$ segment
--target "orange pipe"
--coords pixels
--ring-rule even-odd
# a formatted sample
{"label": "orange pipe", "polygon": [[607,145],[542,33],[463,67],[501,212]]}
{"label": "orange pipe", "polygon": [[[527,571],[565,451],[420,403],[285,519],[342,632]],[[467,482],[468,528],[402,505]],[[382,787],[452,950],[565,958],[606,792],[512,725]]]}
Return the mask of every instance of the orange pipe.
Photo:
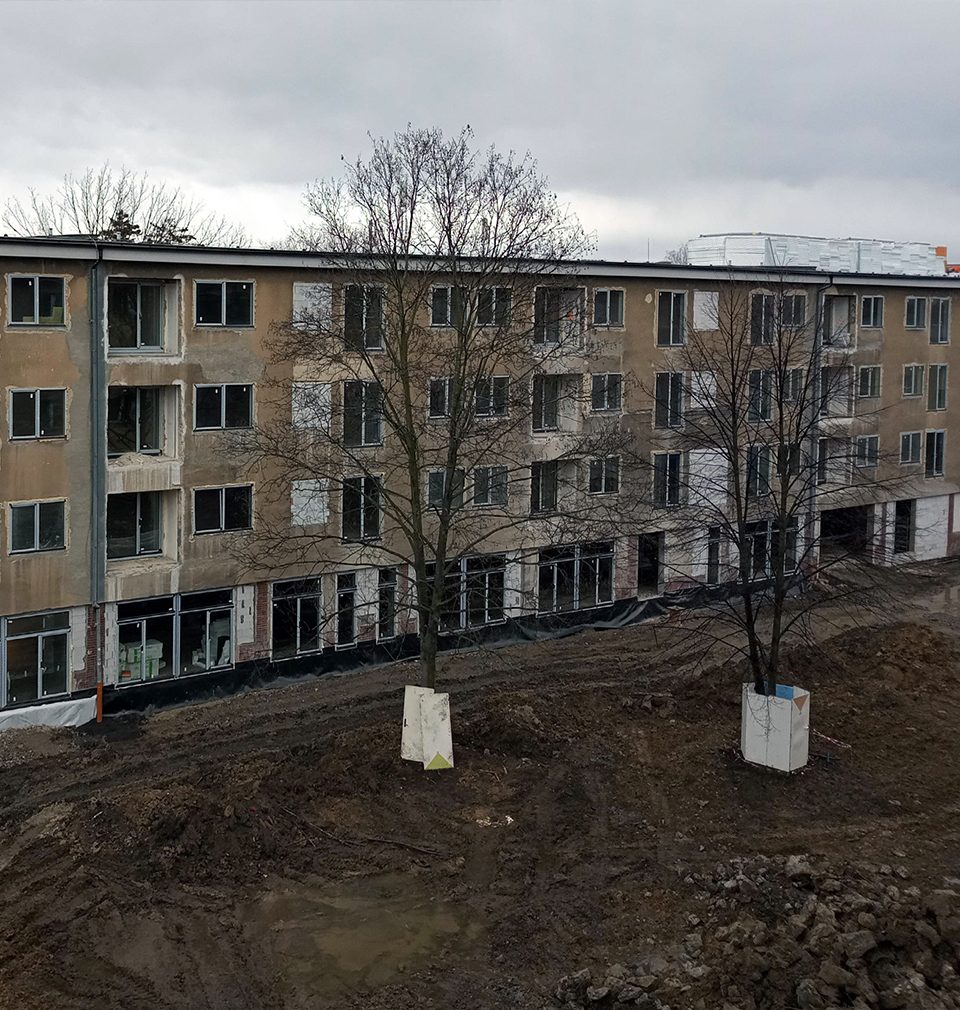
{"label": "orange pipe", "polygon": [[98,681],[96,691],[96,719],[97,723],[102,723],[103,717],[103,683]]}

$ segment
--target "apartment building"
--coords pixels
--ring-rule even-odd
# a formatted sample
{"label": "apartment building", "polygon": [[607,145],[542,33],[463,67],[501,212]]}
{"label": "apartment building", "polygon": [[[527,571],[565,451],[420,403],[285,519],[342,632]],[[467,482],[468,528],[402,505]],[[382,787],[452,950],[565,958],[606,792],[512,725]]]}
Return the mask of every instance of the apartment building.
{"label": "apartment building", "polygon": [[[251,429],[279,408],[265,397],[272,326],[291,320],[306,299],[324,299],[357,322],[362,340],[377,340],[378,317],[369,297],[353,309],[333,261],[321,254],[135,245],[63,239],[1,239],[0,368],[7,420],[0,431],[0,711],[59,701],[105,687],[108,705],[123,706],[146,692],[181,692],[266,669],[321,668],[415,648],[417,620],[409,605],[410,572],[378,538],[377,515],[361,476],[333,499],[293,480],[286,498],[262,499],[259,476],[226,447],[229,433]],[[529,521],[511,526],[459,563],[457,604],[444,618],[446,633],[488,629],[508,634],[512,622],[591,618],[691,584],[721,581],[709,528],[699,531],[703,549],[694,546],[679,477],[694,464],[687,453],[664,448],[664,433],[690,408],[690,383],[680,359],[687,328],[706,325],[700,316],[721,287],[735,282],[750,293],[759,314],[772,281],[789,285],[797,314],[821,310],[831,339],[822,366],[843,371],[823,407],[822,442],[848,445],[856,465],[876,466],[881,456],[904,478],[894,495],[870,484],[854,507],[895,561],[944,557],[960,550],[955,530],[960,452],[953,415],[960,407],[957,368],[951,366],[957,275],[775,269],[767,265],[672,265],[591,261],[571,265],[577,282],[561,292],[591,346],[534,385],[528,468],[512,475],[496,460],[470,474],[470,496],[479,505],[511,503]],[[565,427],[617,416],[652,460],[652,509],[605,536],[548,538],[537,515],[559,512],[557,445]],[[255,575],[227,545],[259,523],[277,530],[333,529],[321,572],[315,563],[263,560]],[[376,445],[384,436],[364,391],[329,377],[357,418],[345,437]],[[629,483],[618,458],[608,457],[575,471],[585,494],[615,496]],[[296,397],[319,377],[291,370],[288,416],[295,427],[312,407]],[[481,410],[494,418],[507,408],[506,379],[491,378]],[[832,493],[827,452],[817,508],[823,522],[831,522]],[[450,296],[440,292],[428,310],[439,329],[449,323]],[[423,391],[428,411],[442,411],[446,388],[439,378]],[[566,387],[583,392],[584,412],[565,418],[562,406]],[[494,315],[509,303],[509,291],[497,288],[484,310]],[[426,474],[428,497],[444,490]]]}

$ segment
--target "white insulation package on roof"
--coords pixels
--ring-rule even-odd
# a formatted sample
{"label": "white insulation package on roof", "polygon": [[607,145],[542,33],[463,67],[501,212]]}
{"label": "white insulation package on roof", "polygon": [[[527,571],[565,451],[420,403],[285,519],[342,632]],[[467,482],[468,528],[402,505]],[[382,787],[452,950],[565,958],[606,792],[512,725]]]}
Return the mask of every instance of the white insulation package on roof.
{"label": "white insulation package on roof", "polygon": [[756,233],[709,235],[701,236],[687,243],[688,262],[693,266],[777,267],[838,272],[929,276],[945,274],[946,251],[931,244],[916,242],[896,242],[867,239],[841,239]]}

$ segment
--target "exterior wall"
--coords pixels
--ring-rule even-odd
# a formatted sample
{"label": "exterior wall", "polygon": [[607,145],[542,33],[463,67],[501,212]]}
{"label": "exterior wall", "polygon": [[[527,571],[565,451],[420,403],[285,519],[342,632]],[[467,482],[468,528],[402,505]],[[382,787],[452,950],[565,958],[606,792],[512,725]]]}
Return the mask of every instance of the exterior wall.
{"label": "exterior wall", "polygon": [[[50,244],[52,257],[0,252],[4,281],[0,294],[0,369],[6,418],[10,388],[67,388],[67,433],[64,439],[12,443],[7,419],[0,430],[0,641],[4,617],[69,608],[71,691],[117,683],[119,664],[117,603],[234,586],[233,658],[236,664],[267,660],[271,656],[273,582],[311,574],[311,565],[267,562],[252,571],[228,548],[228,535],[194,533],[193,489],[253,482],[257,523],[290,526],[290,498],[268,499],[256,491],[268,474],[249,473],[218,432],[193,430],[194,387],[199,384],[240,383],[254,386],[254,416],[263,420],[289,411],[289,403],[269,393],[271,381],[316,377],[307,362],[280,372],[268,362],[271,326],[292,316],[294,282],[338,281],[328,268],[297,257],[173,250],[103,251],[98,292],[91,291],[92,251]],[[900,483],[895,493],[865,487],[865,501],[877,501],[876,524],[892,539],[894,498],[917,498],[916,548],[906,560],[926,560],[960,550],[953,519],[960,461],[960,439],[950,421],[960,406],[960,368],[951,364],[951,345],[930,344],[928,328],[905,328],[906,296],[951,297],[951,341],[957,332],[960,297],[928,278],[888,279],[797,277],[810,305],[822,290],[855,298],[854,342],[849,364],[883,366],[879,403],[855,400],[850,417],[828,421],[839,438],[875,432],[880,436],[882,478]],[[683,370],[681,349],[657,346],[658,291],[685,291],[687,323],[693,325],[698,292],[718,291],[730,279],[727,271],[595,264],[582,273],[587,319],[584,349],[548,366],[578,380],[581,395],[589,395],[590,372],[623,374],[623,420],[642,455],[669,448],[675,435],[653,430],[652,389],[655,372]],[[105,401],[107,386],[159,386],[166,392],[166,439],[160,456],[133,453],[102,464],[105,494],[160,490],[164,496],[163,554],[117,561],[93,556],[91,533],[104,502],[91,502],[95,458],[106,460],[106,432],[93,430],[91,389]],[[637,597],[638,533],[664,533],[661,591],[679,590],[706,576],[706,519],[693,507],[663,509],[619,530],[614,538],[613,600]],[[334,534],[323,546],[324,647],[335,649],[336,570],[357,572],[357,641],[374,641],[377,631],[378,567],[398,565],[389,548],[341,544]],[[117,351],[108,346],[110,279],[164,280],[168,320],[162,350]],[[484,553],[506,552],[504,615],[513,619],[538,613],[538,549],[553,544],[554,535],[541,520],[526,519],[485,542]],[[10,556],[9,503],[62,497],[69,503],[65,550]],[[64,326],[42,328],[9,326],[7,276],[19,273],[65,276],[68,284]],[[195,324],[195,284],[201,280],[245,281],[254,284],[254,319],[249,327],[207,327]],[[924,478],[923,465],[902,467],[898,460],[900,432],[947,429],[945,476]],[[903,365],[949,363],[947,410],[929,411],[926,397],[902,397]],[[624,290],[624,325],[599,328],[589,326],[595,288]],[[556,458],[566,446],[563,434],[530,434],[526,450],[529,461]],[[861,327],[860,300],[865,294],[884,296],[884,327]],[[563,534],[563,545],[611,537],[585,525]],[[402,608],[396,625],[399,636],[417,631],[416,613]],[[396,592],[400,601],[411,601],[410,574],[400,565]],[[519,491],[511,500],[518,519],[526,515],[530,497]],[[747,289],[762,289],[766,276],[757,272],[740,276]],[[588,412],[573,421],[585,433],[598,423]],[[330,530],[339,530],[338,502],[330,501]],[[102,315],[91,319],[92,295],[98,295]],[[103,576],[103,597],[94,600],[98,571]],[[98,387],[93,366],[97,354],[104,376]],[[818,503],[830,507],[828,493]]]}

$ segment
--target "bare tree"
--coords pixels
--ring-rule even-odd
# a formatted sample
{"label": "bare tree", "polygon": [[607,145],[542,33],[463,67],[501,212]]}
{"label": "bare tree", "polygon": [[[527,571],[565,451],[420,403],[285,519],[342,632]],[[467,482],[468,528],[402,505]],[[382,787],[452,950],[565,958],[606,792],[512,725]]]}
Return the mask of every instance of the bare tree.
{"label": "bare tree", "polygon": [[672,264],[685,265],[689,262],[689,256],[687,244],[685,243],[677,247],[667,251],[665,257],[665,261]]}
{"label": "bare tree", "polygon": [[9,199],[0,217],[3,228],[15,235],[27,236],[80,234],[106,240],[117,240],[157,244],[194,244],[214,246],[241,246],[248,243],[243,228],[208,210],[177,187],[151,180],[147,173],[137,173],[125,167],[114,169],[106,164],[96,169],[90,168],[78,176],[67,174],[55,192],[43,194],[31,188],[27,200]]}
{"label": "bare tree", "polygon": [[[503,570],[487,569],[481,553],[516,547],[519,529],[526,544],[550,544],[604,534],[618,519],[621,449],[626,445],[617,410],[591,410],[598,401],[620,408],[620,377],[586,387],[585,362],[598,353],[585,334],[585,293],[571,265],[588,249],[579,223],[559,204],[530,156],[474,150],[469,130],[447,139],[438,130],[410,129],[390,139],[375,139],[370,156],[348,164],[342,180],[318,182],[307,193],[314,220],[305,237],[328,253],[333,276],[297,287],[293,319],[273,330],[270,373],[257,425],[237,446],[258,476],[258,535],[244,544],[250,565],[264,555],[297,571],[321,572],[353,565],[387,565],[413,573],[403,598],[418,614],[424,684],[434,687],[439,634],[460,618],[465,581],[468,610],[478,607],[479,623],[503,613]],[[276,520],[290,504],[291,486],[297,489],[292,528]],[[313,513],[309,522],[298,520],[297,510]]]}
{"label": "bare tree", "polygon": [[[814,299],[781,276],[772,276],[762,289],[732,279],[713,293],[697,292],[693,327],[685,325],[681,309],[677,327],[661,329],[660,344],[677,343],[669,369],[657,373],[648,394],[653,404],[654,452],[648,461],[653,506],[678,508],[671,529],[687,582],[692,568],[706,584],[718,587],[693,623],[693,633],[704,640],[727,644],[747,657],[758,694],[775,693],[780,673],[783,643],[790,638],[806,637],[814,610],[845,597],[860,606],[849,585],[825,584],[824,573],[836,564],[851,562],[879,574],[891,543],[874,520],[870,504],[888,499],[903,481],[880,452],[875,425],[879,411],[879,370],[861,369],[859,377],[851,363],[852,308],[849,300],[818,290]],[[811,578],[819,583],[796,604],[787,605],[800,589],[810,590]],[[850,421],[855,405],[860,435],[851,436]],[[661,306],[661,319],[669,317],[668,307]]]}

